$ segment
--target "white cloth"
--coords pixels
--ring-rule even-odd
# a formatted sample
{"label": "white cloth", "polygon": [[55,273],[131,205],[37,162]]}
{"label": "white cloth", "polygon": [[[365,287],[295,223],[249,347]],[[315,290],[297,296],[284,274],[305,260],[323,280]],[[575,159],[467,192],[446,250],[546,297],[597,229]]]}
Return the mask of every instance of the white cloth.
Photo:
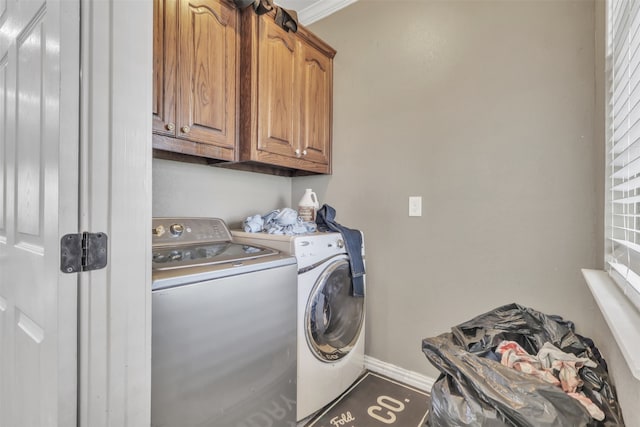
{"label": "white cloth", "polygon": [[546,382],[560,387],[570,396],[584,406],[593,418],[600,421],[604,420],[605,416],[604,412],[588,398],[577,390],[584,384],[577,372],[584,366],[597,367],[595,362],[587,358],[580,358],[572,354],[564,352],[548,342],[543,345],[536,356],[528,354],[517,342],[504,340],[497,346],[496,351],[501,357],[501,364],[534,376]]}

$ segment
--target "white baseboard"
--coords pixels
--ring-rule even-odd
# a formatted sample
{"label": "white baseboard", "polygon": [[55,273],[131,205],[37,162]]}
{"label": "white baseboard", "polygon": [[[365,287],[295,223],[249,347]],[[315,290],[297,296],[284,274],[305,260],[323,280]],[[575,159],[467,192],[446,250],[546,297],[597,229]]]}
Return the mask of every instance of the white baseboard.
{"label": "white baseboard", "polygon": [[365,354],[364,359],[365,368],[373,372],[381,374],[400,382],[407,384],[423,391],[430,392],[431,389],[435,381],[435,379],[419,373],[405,369],[377,359]]}

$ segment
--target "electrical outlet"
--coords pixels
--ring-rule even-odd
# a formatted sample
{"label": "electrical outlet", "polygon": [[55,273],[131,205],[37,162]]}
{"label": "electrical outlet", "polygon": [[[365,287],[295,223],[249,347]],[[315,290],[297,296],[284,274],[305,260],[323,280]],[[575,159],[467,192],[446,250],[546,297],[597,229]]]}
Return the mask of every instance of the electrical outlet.
{"label": "electrical outlet", "polygon": [[420,196],[410,196],[409,199],[409,216],[422,216],[422,197]]}

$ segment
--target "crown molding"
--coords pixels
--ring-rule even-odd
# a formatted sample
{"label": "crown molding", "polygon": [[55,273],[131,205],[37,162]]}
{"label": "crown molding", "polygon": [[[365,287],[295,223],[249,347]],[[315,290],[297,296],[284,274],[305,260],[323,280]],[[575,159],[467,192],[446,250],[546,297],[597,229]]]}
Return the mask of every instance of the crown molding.
{"label": "crown molding", "polygon": [[320,0],[307,7],[297,12],[298,18],[301,24],[306,26],[311,24],[356,2],[358,0]]}

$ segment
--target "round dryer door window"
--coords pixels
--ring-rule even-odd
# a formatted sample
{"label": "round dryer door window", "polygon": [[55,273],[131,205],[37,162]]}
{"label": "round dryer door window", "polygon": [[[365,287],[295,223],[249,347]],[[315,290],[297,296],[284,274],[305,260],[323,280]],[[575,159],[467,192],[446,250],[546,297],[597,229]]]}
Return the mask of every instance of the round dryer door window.
{"label": "round dryer door window", "polygon": [[352,285],[348,260],[343,259],[330,264],[319,277],[312,291],[308,302],[305,316],[306,334],[307,341],[317,358],[326,362],[332,362],[340,359],[347,355],[354,347],[360,334],[364,318],[364,298],[352,296]]}

